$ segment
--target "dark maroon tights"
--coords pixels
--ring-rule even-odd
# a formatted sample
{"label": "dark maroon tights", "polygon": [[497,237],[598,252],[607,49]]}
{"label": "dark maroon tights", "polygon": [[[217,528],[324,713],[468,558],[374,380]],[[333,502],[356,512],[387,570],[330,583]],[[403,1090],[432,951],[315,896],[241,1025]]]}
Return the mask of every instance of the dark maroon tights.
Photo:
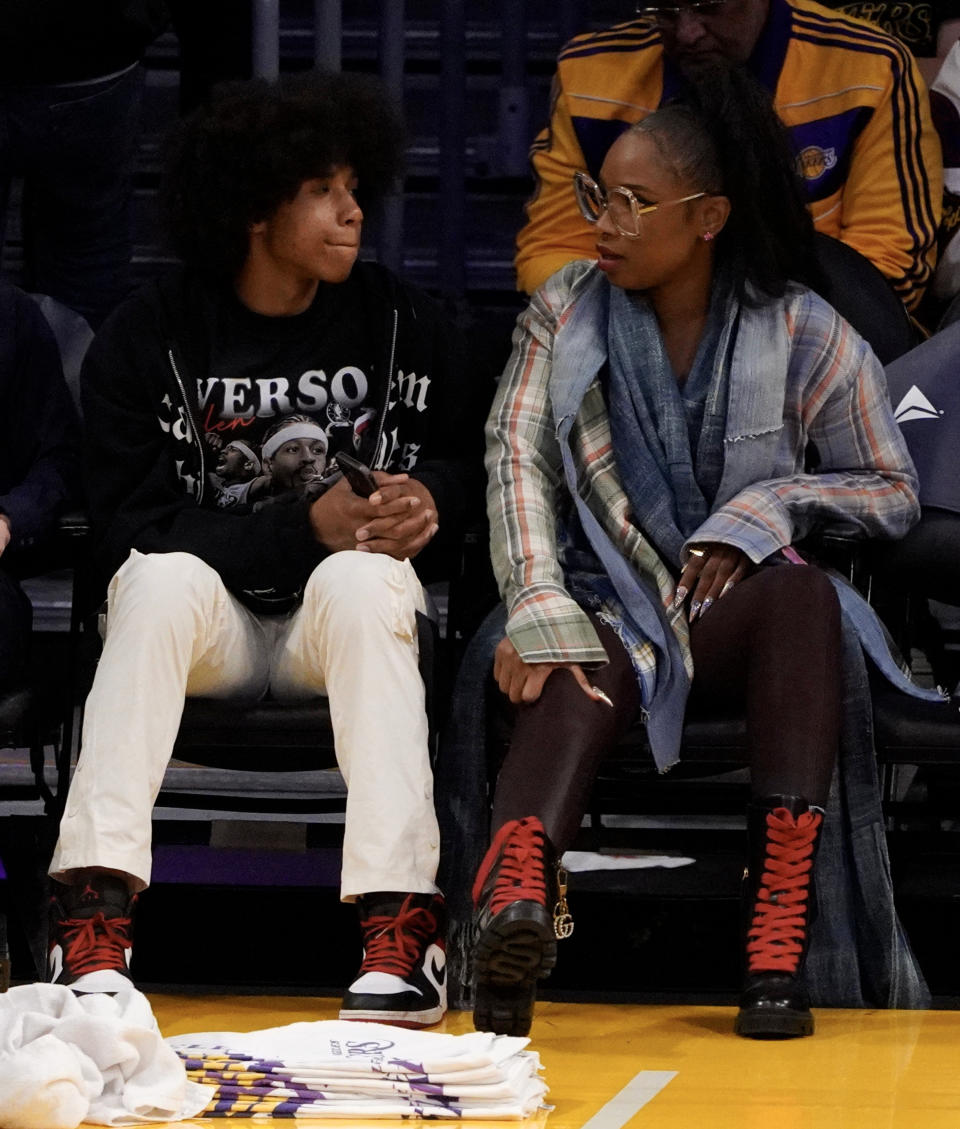
{"label": "dark maroon tights", "polygon": [[[821,806],[826,800],[837,752],[840,720],[841,649],[839,604],[829,579],[813,566],[787,565],[763,568],[741,582],[692,625],[691,642],[696,672],[690,701],[696,708],[743,707],[746,711],[753,796],[796,795]],[[615,709],[589,699],[566,670],[550,675],[538,702],[516,709],[511,743],[498,777],[493,806],[492,833],[510,819],[539,815],[553,844],[561,852],[571,845],[584,813],[600,760],[634,722],[640,705],[639,688],[625,649],[611,628],[594,621],[610,661],[587,676],[614,701]]]}

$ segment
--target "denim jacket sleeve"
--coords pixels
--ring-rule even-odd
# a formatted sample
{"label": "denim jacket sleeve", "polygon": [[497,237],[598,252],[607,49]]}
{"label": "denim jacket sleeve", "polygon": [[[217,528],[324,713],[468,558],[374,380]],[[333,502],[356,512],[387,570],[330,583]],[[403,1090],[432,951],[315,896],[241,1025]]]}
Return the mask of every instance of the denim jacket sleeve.
{"label": "denim jacket sleeve", "polygon": [[882,367],[865,342],[834,313],[825,326],[812,317],[806,324],[795,324],[784,411],[784,434],[776,477],[750,485],[713,513],[689,541],[714,541],[735,545],[756,563],[820,526],[830,526],[860,537],[901,538],[918,519],[917,479],[907,448],[891,409]]}

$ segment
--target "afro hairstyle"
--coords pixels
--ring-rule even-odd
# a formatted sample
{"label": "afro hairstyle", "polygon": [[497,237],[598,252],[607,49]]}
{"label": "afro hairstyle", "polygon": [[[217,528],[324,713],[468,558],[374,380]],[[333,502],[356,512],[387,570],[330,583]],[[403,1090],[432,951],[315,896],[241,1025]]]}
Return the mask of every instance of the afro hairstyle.
{"label": "afro hairstyle", "polygon": [[235,278],[247,257],[251,225],[271,217],[280,205],[294,199],[304,181],[327,176],[340,165],[352,168],[358,180],[358,200],[367,208],[375,206],[401,173],[404,145],[400,120],[376,79],[356,74],[310,72],[271,83],[261,79],[225,84],[216,89],[212,98],[176,127],[167,143],[162,202],[173,251],[188,265],[219,280]]}

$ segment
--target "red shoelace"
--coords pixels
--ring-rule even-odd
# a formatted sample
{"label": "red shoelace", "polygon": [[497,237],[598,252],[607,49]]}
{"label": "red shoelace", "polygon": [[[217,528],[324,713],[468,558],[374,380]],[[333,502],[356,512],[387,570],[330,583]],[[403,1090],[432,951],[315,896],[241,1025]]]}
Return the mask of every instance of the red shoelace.
{"label": "red shoelace", "polygon": [[796,818],[785,808],[777,808],[767,814],[767,850],[763,873],[756,897],[753,921],[748,933],[748,966],[750,972],[773,971],[796,973],[805,940],[810,875],[814,845],[822,820],[822,813],[809,811]]}
{"label": "red shoelace", "polygon": [[437,933],[437,919],[432,911],[422,906],[411,906],[411,896],[407,896],[397,914],[371,916],[363,923],[364,945],[364,958],[359,973],[377,971],[392,973],[402,978],[409,975],[423,951],[423,942]]}
{"label": "red shoelace", "polygon": [[130,937],[131,917],[106,918],[101,911],[89,918],[64,920],[60,924],[63,934],[64,965],[76,976],[104,969],[114,969],[127,970],[125,951],[133,945]]}
{"label": "red shoelace", "polygon": [[542,905],[546,905],[546,883],[544,867],[544,843],[545,835],[542,823],[537,817],[527,817],[522,820],[510,821],[502,826],[493,840],[476,878],[472,893],[475,907],[479,905],[485,883],[493,867],[499,864],[495,886],[490,899],[490,908],[494,914],[514,901],[523,900],[535,901]]}

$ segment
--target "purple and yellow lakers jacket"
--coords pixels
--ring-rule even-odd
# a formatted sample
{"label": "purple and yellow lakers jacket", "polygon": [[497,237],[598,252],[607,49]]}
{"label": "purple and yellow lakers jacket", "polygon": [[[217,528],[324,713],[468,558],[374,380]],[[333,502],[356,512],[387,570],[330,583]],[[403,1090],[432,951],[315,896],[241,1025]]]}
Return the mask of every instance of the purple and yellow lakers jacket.
{"label": "purple and yellow lakers jacket", "polygon": [[[769,18],[747,66],[774,97],[775,108],[791,134],[816,228],[849,244],[873,262],[894,285],[908,309],[915,308],[932,274],[941,204],[942,170],[939,143],[931,121],[927,90],[906,47],[877,27],[806,0],[770,0]],[[583,168],[596,177],[608,147],[627,126],[643,118],[678,91],[680,73],[663,52],[658,30],[646,19],[575,37],[560,54],[554,85],[550,125],[534,141],[531,156],[538,183],[527,209],[528,221],[518,236],[518,286],[529,293],[570,260],[594,257],[594,233],[577,210],[572,187],[573,172]]]}

